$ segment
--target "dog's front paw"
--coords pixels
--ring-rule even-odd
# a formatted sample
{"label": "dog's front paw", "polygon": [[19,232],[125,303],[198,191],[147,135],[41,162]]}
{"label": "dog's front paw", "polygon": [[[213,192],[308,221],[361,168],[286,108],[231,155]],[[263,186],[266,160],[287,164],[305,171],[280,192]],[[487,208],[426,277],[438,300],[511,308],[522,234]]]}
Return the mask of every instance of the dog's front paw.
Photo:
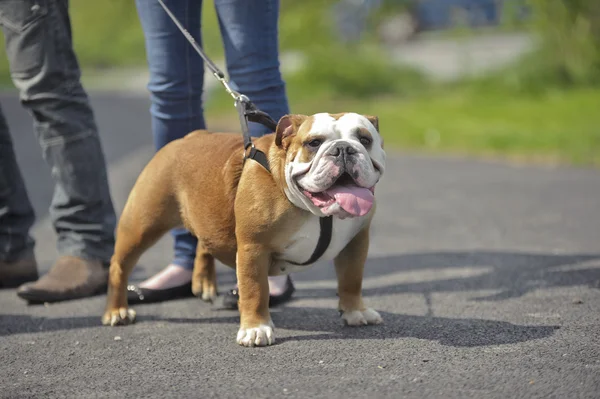
{"label": "dog's front paw", "polygon": [[360,310],[348,311],[343,312],[341,317],[345,323],[349,326],[355,326],[374,325],[383,323],[383,320],[381,316],[378,312],[371,308],[367,308],[361,312]]}
{"label": "dog's front paw", "polygon": [[118,309],[112,310],[107,310],[104,314],[102,318],[102,324],[107,325],[114,326],[127,325],[135,322],[136,312],[132,309],[123,307]]}
{"label": "dog's front paw", "polygon": [[267,325],[263,324],[255,328],[240,328],[238,332],[236,341],[239,344],[247,347],[272,345],[275,341],[272,325]]}

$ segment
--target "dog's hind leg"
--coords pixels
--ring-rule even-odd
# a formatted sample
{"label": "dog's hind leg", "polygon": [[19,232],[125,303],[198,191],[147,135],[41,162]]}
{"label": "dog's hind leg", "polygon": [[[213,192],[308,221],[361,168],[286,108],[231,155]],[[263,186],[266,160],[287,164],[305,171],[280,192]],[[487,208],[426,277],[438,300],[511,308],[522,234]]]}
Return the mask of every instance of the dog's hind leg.
{"label": "dog's hind leg", "polygon": [[200,297],[207,302],[213,302],[217,295],[217,288],[215,264],[215,260],[213,256],[206,251],[201,242],[198,242],[197,247],[193,273],[192,278],[192,291],[195,296]]}
{"label": "dog's hind leg", "polygon": [[103,325],[126,325],[135,321],[135,312],[128,308],[127,297],[127,288],[128,278],[135,265],[144,251],[150,247],[170,229],[180,224],[178,212],[169,199],[162,201],[149,193],[132,193],[121,217],[117,228],[115,250],[111,260],[109,273],[108,292],[106,308],[102,320]]}

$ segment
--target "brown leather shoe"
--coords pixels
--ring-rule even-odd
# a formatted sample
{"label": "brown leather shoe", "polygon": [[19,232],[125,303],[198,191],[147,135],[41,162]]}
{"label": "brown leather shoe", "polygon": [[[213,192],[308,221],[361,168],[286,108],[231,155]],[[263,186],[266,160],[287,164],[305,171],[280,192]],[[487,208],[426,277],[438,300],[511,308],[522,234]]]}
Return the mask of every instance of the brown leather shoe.
{"label": "brown leather shoe", "polygon": [[72,256],[62,256],[56,262],[47,274],[34,283],[27,283],[18,288],[17,293],[18,296],[32,303],[55,302],[93,296],[106,292],[107,287],[108,271],[99,261],[88,260]]}
{"label": "brown leather shoe", "polygon": [[0,288],[15,288],[27,282],[38,280],[37,264],[34,255],[30,255],[22,259],[12,262],[0,262]]}

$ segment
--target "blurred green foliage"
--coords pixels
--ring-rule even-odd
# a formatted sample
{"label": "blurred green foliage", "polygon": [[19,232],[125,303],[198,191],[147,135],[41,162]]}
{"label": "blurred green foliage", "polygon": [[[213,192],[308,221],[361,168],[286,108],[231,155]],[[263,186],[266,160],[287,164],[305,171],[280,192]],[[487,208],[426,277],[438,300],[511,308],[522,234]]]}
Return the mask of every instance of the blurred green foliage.
{"label": "blurred green foliage", "polygon": [[529,0],[533,13],[532,29],[541,36],[542,43],[538,53],[540,63],[546,64],[546,79],[553,81],[560,85],[596,85],[600,83],[600,2],[596,0]]}
{"label": "blurred green foliage", "polygon": [[299,100],[309,97],[342,98],[346,97],[367,99],[383,95],[394,95],[398,97],[404,97],[416,94],[427,87],[428,83],[427,78],[416,69],[393,64],[381,55],[381,49],[359,46],[352,49],[343,47],[325,48],[315,47],[304,53],[306,58],[300,69],[287,77],[287,82],[290,89],[290,95]]}
{"label": "blurred green foliage", "polygon": [[527,26],[529,30],[539,41],[538,47],[531,53],[527,54],[512,65],[475,81],[475,83],[483,84],[484,90],[494,90],[501,89],[514,91],[518,94],[538,94],[549,90],[596,86],[600,86],[600,0],[527,0],[527,4],[531,9],[531,18]]}
{"label": "blurred green foliage", "polygon": [[[380,95],[396,95],[402,97],[417,93],[428,85],[425,75],[413,68],[393,63],[387,55],[385,48],[378,44],[373,29],[367,30],[360,41],[344,43],[340,41],[336,34],[331,0],[311,0],[304,2],[285,0],[282,3],[282,15],[280,27],[282,48],[302,51],[304,60],[300,69],[286,76],[291,96],[300,101],[308,97],[337,98],[353,97],[367,99]],[[384,17],[383,10],[401,12],[405,6],[388,7],[389,3],[371,15],[367,22],[371,29]]]}
{"label": "blurred green foliage", "polygon": [[[387,16],[401,12],[409,5],[410,1],[384,1],[382,7],[370,16],[367,34],[360,43],[342,45],[335,37],[331,0],[281,0],[280,45],[284,51],[302,51],[307,62],[298,74],[289,77],[291,86],[315,87],[324,94],[355,95],[370,95],[396,93],[404,95],[416,88],[421,89],[425,79],[419,73],[391,64],[373,33],[378,24]],[[512,90],[537,92],[546,88],[596,85],[600,84],[600,0],[525,0],[533,13],[528,27],[541,38],[539,48],[509,68],[487,77],[484,81]],[[71,13],[76,51],[84,69],[145,65],[145,52],[143,36],[133,1],[109,0],[94,2],[87,0],[71,0]],[[215,58],[221,58],[223,53],[213,1],[203,1],[203,43],[208,53]],[[504,4],[505,24],[515,25],[515,1],[506,0]],[[0,81],[8,81],[8,67],[4,53],[0,50]],[[364,75],[369,76],[370,85],[365,85]]]}
{"label": "blurred green foliage", "polygon": [[[301,113],[352,111],[379,115],[386,144],[409,148],[475,154],[492,154],[600,165],[600,114],[597,110],[600,96],[600,0],[526,0],[532,11],[532,18],[525,22],[516,18],[517,8],[511,0],[504,1],[504,25],[498,29],[527,29],[539,39],[539,47],[513,64],[484,76],[472,77],[449,83],[432,82],[420,71],[391,62],[385,47],[378,41],[376,28],[385,18],[404,11],[411,1],[384,1],[384,6],[368,17],[366,34],[356,43],[341,43],[336,34],[332,5],[336,3],[329,0],[281,0],[280,45],[283,54],[298,53],[297,65],[285,74],[292,111]],[[145,67],[145,52],[143,36],[133,1],[115,0],[70,0],[75,47],[85,74],[96,68]],[[223,59],[223,50],[213,3],[205,0],[203,6],[203,45],[213,59]],[[208,118],[235,129],[237,124],[229,99],[218,90],[207,105]],[[0,47],[0,84],[9,82],[8,66],[4,52]],[[453,38],[481,34],[463,28],[438,34]]]}

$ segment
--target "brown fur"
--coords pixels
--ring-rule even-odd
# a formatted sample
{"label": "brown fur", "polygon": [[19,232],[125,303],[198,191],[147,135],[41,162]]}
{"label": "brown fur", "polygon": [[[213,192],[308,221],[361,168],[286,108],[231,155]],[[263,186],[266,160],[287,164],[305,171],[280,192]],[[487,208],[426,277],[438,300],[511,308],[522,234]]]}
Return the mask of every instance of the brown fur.
{"label": "brown fur", "polygon": [[[104,321],[127,310],[126,287],[128,276],[142,253],[172,228],[183,225],[199,239],[193,278],[193,292],[207,300],[216,296],[215,258],[231,267],[236,267],[236,254],[239,246],[238,275],[242,324],[255,323],[256,317],[244,317],[246,307],[254,309],[265,306],[255,294],[260,291],[267,302],[266,308],[259,312],[264,317],[268,316],[268,273],[272,255],[282,250],[287,240],[302,223],[302,219],[307,216],[288,201],[282,189],[285,184],[282,160],[271,156],[272,175],[254,161],[247,161],[242,178],[242,138],[234,134],[198,131],[170,143],[158,152],[142,172],[132,190],[118,225],[115,252],[111,261],[108,302]],[[255,146],[268,154],[275,135],[268,135],[254,141]],[[260,279],[260,286],[250,284],[245,276],[259,271],[265,275],[251,276],[252,280]]]}
{"label": "brown fur", "polygon": [[338,309],[342,312],[357,310],[364,311],[365,307],[362,298],[362,283],[364,266],[368,252],[369,242],[369,225],[360,231],[339,255],[335,258],[334,262],[338,283],[338,290],[339,302]]}
{"label": "brown fur", "polygon": [[[270,160],[271,174],[253,160],[242,162],[242,139],[240,135],[223,133],[192,132],[182,139],[171,142],[158,152],[143,170],[131,192],[117,228],[115,252],[111,260],[108,297],[103,322],[107,324],[126,324],[133,321],[133,316],[128,315],[126,288],[129,275],[142,253],[168,231],[176,226],[184,226],[199,239],[193,273],[192,290],[197,295],[208,301],[217,296],[215,259],[236,269],[240,296],[241,328],[249,328],[270,322],[268,275],[278,273],[272,267],[274,256],[283,251],[290,238],[310,215],[289,202],[284,193],[285,186],[284,165],[302,145],[302,139],[310,129],[310,123],[302,124],[308,117],[296,115],[282,118],[276,133],[254,140],[255,146],[267,154]],[[368,227],[344,249],[335,261],[340,285],[340,310],[360,310],[363,305],[360,292],[362,269],[368,248]]]}

